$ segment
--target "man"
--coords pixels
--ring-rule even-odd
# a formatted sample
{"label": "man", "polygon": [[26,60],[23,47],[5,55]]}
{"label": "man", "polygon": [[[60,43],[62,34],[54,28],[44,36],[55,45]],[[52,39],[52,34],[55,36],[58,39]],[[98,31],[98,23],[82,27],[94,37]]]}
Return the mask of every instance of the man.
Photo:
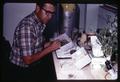
{"label": "man", "polygon": [[[40,3],[36,4],[36,8],[34,12],[33,12],[22,20],[18,25],[15,31],[14,36],[13,42],[11,55],[10,56],[10,61],[13,65],[11,66],[14,71],[16,70],[18,71],[14,74],[12,74],[16,76],[12,77],[18,79],[23,79],[24,76],[24,79],[29,79],[33,77],[34,76],[35,77],[34,73],[29,71],[33,71],[33,69],[31,65],[36,62],[41,60],[41,59],[47,55],[51,52],[59,48],[60,48],[61,45],[59,41],[54,41],[46,43],[45,42],[45,38],[43,36],[43,32],[47,23],[49,22],[53,15],[54,14],[56,5],[51,1],[53,0],[46,1],[48,0],[40,0],[43,2],[38,2]],[[31,73],[33,73],[33,76],[32,75],[31,77]],[[34,66],[35,70],[37,67],[35,68]],[[41,78],[40,75],[39,78]],[[40,71],[39,74],[41,73]],[[23,71],[20,71],[21,70]]]}

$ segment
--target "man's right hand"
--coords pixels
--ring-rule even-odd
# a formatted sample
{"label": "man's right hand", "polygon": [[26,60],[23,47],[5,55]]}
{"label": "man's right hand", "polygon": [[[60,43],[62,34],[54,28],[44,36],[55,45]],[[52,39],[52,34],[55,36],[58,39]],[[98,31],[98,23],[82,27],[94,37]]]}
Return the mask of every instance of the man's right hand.
{"label": "man's right hand", "polygon": [[61,42],[58,40],[54,40],[56,41],[53,41],[49,47],[50,47],[51,51],[53,51],[59,49],[61,46]]}

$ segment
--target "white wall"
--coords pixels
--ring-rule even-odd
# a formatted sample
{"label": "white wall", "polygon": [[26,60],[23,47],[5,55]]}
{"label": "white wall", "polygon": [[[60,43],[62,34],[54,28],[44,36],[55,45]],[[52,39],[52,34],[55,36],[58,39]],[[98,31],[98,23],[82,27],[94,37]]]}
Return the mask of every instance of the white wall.
{"label": "white wall", "polygon": [[8,40],[9,41],[12,46],[14,32],[17,25],[20,21],[20,20],[29,14],[34,11],[35,7],[35,3],[7,3],[4,5],[3,16],[4,16],[3,19],[3,34],[7,41]]}
{"label": "white wall", "polygon": [[98,20],[98,15],[99,5],[101,4],[88,4],[87,6],[86,19],[86,32],[95,32],[97,28]]}
{"label": "white wall", "polygon": [[85,29],[85,17],[86,19],[85,15],[86,17],[86,12],[85,7],[86,9],[86,4],[78,4],[80,10],[79,23],[79,32],[83,32]]}
{"label": "white wall", "polygon": [[86,32],[95,32],[97,28],[98,24],[98,16],[99,6],[102,4],[79,4],[80,12],[80,20],[79,25],[80,31],[79,29],[80,32],[84,30],[84,28]]}

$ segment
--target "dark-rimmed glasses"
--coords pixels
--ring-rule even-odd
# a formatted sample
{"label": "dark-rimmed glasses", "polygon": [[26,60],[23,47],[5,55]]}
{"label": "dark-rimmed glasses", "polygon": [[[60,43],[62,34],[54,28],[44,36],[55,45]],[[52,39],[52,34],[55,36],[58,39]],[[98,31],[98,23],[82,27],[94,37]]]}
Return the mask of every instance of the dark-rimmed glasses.
{"label": "dark-rimmed glasses", "polygon": [[54,15],[55,12],[52,12],[47,10],[43,8],[41,9],[44,10],[47,16],[51,15],[49,14]]}

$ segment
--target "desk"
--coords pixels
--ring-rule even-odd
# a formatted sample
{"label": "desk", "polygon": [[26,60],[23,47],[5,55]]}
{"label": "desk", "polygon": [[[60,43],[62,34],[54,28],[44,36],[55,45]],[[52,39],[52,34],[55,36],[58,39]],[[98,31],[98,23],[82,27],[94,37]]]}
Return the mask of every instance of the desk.
{"label": "desk", "polygon": [[[57,80],[91,80],[89,79],[94,80],[92,79],[96,80],[94,79],[98,80],[101,79],[99,80],[104,80],[105,79],[105,75],[108,73],[103,69],[105,68],[99,69],[94,69],[93,71],[91,64],[92,66],[91,62],[87,64],[87,65],[82,68],[79,68],[79,66],[76,67],[75,63],[77,62],[75,61],[79,61],[74,59],[76,58],[73,58],[73,57],[76,57],[74,56],[72,56],[72,57],[72,58],[73,59],[58,59],[56,55],[56,52],[53,52],[53,57],[55,69],[57,77]],[[83,50],[82,46],[80,49],[80,52],[84,52],[81,50]]]}
{"label": "desk", "polygon": [[105,71],[101,70],[95,70],[91,71],[91,63],[90,63],[81,69],[80,69],[76,67],[75,67],[74,63],[72,59],[57,59],[57,55],[56,57],[55,53],[53,53],[53,57],[55,69],[58,81],[59,80],[71,80],[71,79],[75,80],[79,80],[94,79],[106,79],[104,77],[106,73]]}

